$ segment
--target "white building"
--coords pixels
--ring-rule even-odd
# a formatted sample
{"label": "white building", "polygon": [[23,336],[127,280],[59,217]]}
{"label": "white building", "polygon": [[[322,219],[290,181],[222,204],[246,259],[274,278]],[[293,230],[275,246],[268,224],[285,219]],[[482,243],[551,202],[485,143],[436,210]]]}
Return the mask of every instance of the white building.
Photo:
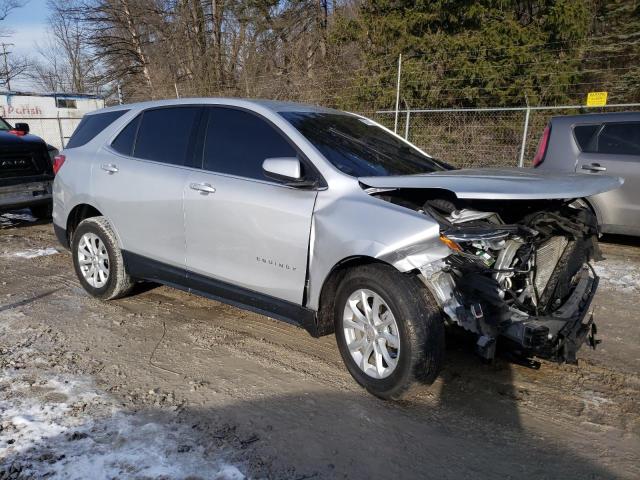
{"label": "white building", "polygon": [[62,148],[85,113],[104,107],[104,99],[94,95],[78,94],[73,93],[45,94],[8,91],[0,92],[0,115],[11,124],[19,122],[28,123],[32,133],[41,137],[48,143],[58,148]]}

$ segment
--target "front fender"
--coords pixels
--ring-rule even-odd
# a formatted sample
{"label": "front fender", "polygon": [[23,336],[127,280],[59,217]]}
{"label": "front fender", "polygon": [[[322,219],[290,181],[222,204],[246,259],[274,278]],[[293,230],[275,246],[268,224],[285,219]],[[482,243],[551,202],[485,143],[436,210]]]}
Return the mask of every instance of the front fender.
{"label": "front fender", "polygon": [[428,216],[394,204],[370,196],[359,189],[344,195],[335,197],[326,191],[319,194],[312,222],[309,268],[309,283],[307,307],[318,310],[321,290],[324,283],[335,266],[352,257],[369,257],[388,263],[402,272],[410,271],[447,256],[450,252],[446,246],[439,240],[440,228],[437,222]]}

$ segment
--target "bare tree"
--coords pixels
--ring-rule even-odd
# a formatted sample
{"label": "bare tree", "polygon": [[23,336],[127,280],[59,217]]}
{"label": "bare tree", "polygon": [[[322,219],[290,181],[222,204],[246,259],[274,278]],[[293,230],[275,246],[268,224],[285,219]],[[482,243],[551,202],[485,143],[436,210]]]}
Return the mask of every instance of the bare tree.
{"label": "bare tree", "polygon": [[[0,53],[3,57],[0,62],[0,68],[2,77],[1,81],[7,89],[11,89],[11,80],[21,76],[28,71],[30,64],[29,60],[25,56],[16,57],[6,48],[13,45],[2,42],[2,49]],[[0,0],[0,22],[4,21],[12,11],[25,5],[26,0]],[[0,37],[7,37],[12,33],[8,31],[2,26],[0,26]]]}
{"label": "bare tree", "polygon": [[[331,79],[331,72],[343,61],[330,53],[328,46],[329,31],[336,1],[320,0],[72,0],[68,2],[53,0],[66,18],[56,28],[56,37],[66,39],[62,44],[66,57],[73,59],[78,47],[77,39],[81,38],[91,54],[101,84],[120,84],[126,100],[167,97],[177,95],[251,95],[310,100],[309,93],[316,85],[326,89]],[[46,74],[42,80],[50,83],[56,75]],[[76,27],[83,32],[76,36]]]}
{"label": "bare tree", "polygon": [[10,52],[5,51],[3,63],[0,67],[2,72],[1,75],[1,80],[5,87],[10,90],[11,88],[11,82],[15,79],[23,76],[28,73],[32,65],[32,63],[29,58],[24,56],[10,55]]}
{"label": "bare tree", "polygon": [[37,51],[40,57],[31,70],[30,75],[32,79],[39,87],[49,91],[70,91],[83,93],[97,91],[97,80],[95,60],[89,48],[86,29],[83,23],[67,13],[71,3],[64,0],[49,0],[48,5],[50,12],[48,22],[50,27],[48,36],[45,41],[37,46]]}
{"label": "bare tree", "polygon": [[26,4],[26,0],[0,0],[0,21],[5,20],[8,15],[14,10],[18,8],[22,7]]}
{"label": "bare tree", "polygon": [[[142,88],[147,96],[156,97],[151,62],[148,49],[152,42],[157,39],[157,25],[163,14],[163,9],[152,0],[79,0],[78,4],[66,9],[67,13],[85,26],[87,34],[87,43],[93,52],[94,60],[104,66],[103,83],[116,80],[125,83],[130,82],[138,92]],[[140,76],[144,83],[140,85]]]}

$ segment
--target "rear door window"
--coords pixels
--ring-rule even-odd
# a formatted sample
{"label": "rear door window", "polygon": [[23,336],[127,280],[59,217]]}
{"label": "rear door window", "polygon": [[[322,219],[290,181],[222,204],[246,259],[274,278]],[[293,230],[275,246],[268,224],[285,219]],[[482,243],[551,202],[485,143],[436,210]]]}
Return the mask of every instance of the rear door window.
{"label": "rear door window", "polygon": [[170,107],[148,110],[143,113],[138,129],[133,152],[133,157],[181,166],[190,164],[187,159],[193,147],[197,134],[197,128],[202,108],[195,106],[187,106],[185,107]]}
{"label": "rear door window", "polygon": [[597,152],[605,154],[634,155],[640,156],[640,123],[625,122],[627,123],[613,123],[605,124],[598,137],[597,148]]}
{"label": "rear door window", "polygon": [[268,158],[283,157],[297,157],[297,151],[277,129],[264,119],[254,114],[238,109],[219,107],[208,108],[208,120],[204,145],[203,168],[206,170],[254,179],[274,181],[264,175],[262,168],[263,161]]}
{"label": "rear door window", "polygon": [[71,137],[65,148],[74,148],[82,146],[86,144],[94,138],[118,118],[125,114],[129,110],[118,110],[116,111],[94,114],[85,116],[78,125]]}

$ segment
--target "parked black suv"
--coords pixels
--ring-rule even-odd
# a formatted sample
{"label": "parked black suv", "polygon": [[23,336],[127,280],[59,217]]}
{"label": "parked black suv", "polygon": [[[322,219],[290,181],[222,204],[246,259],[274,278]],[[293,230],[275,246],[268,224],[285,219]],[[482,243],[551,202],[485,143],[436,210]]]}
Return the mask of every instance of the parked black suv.
{"label": "parked black suv", "polygon": [[25,123],[17,123],[15,128],[0,117],[0,214],[4,211],[28,207],[36,218],[50,218],[52,208],[52,184],[54,176],[52,158],[55,152],[54,148],[47,145],[44,140],[39,137],[29,134],[29,126]]}

